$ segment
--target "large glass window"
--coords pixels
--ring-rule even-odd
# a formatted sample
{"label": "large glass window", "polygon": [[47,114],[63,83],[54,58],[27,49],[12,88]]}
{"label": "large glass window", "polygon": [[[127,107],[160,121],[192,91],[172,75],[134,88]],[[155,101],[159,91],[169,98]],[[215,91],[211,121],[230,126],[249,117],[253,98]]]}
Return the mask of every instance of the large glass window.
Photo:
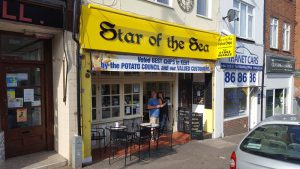
{"label": "large glass window", "polygon": [[271,124],[269,125],[264,125],[254,130],[242,143],[240,147],[241,150],[255,155],[261,156],[265,158],[270,158],[287,162],[300,163],[300,126],[298,125]]}
{"label": "large glass window", "polygon": [[248,91],[247,93],[248,88],[225,88],[224,91],[224,118],[228,118],[241,116],[246,114],[247,105],[247,101]]}
{"label": "large glass window", "polygon": [[234,9],[237,11],[237,15],[239,19],[234,21],[234,30],[236,35],[243,38],[249,39],[253,39],[253,35],[254,35],[253,31],[254,31],[253,27],[254,17],[254,7],[246,3],[244,3],[239,0],[234,0],[233,3]]}
{"label": "large glass window", "polygon": [[278,19],[276,18],[271,18],[270,23],[270,47],[273,48],[278,48]]}
{"label": "large glass window", "polygon": [[274,98],[273,95],[273,90],[267,90],[266,93],[266,117],[269,117],[273,115],[273,101],[274,103],[273,98]]}
{"label": "large glass window", "polygon": [[7,60],[15,60],[19,61],[23,60],[30,61],[43,61],[44,57],[43,42],[43,40],[30,37],[20,36],[8,34],[0,34],[0,59]]}
{"label": "large glass window", "polygon": [[286,102],[287,102],[286,96],[287,94],[287,90],[285,89],[272,89],[266,91],[266,118],[271,116],[276,115],[286,114],[287,110],[287,106]]}
{"label": "large glass window", "polygon": [[38,126],[42,125],[42,103],[41,74],[41,68],[21,68],[9,67],[7,69],[6,78],[7,98],[8,128],[14,128],[29,127]]}

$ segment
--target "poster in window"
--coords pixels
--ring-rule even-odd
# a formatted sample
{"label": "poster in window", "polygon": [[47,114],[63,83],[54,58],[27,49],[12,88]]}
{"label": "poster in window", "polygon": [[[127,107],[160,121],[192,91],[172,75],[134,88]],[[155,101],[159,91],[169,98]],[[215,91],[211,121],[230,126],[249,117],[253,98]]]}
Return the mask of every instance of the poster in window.
{"label": "poster in window", "polygon": [[6,74],[6,83],[7,87],[17,87],[18,86],[17,79],[17,75],[15,74]]}
{"label": "poster in window", "polygon": [[34,89],[24,89],[24,102],[33,102],[34,100]]}
{"label": "poster in window", "polygon": [[28,80],[28,73],[17,73],[16,76],[17,80],[19,81]]}
{"label": "poster in window", "polygon": [[10,100],[14,100],[15,98],[15,89],[7,89],[7,99]]}
{"label": "poster in window", "polygon": [[23,108],[15,110],[17,111],[17,122],[27,122],[27,109],[26,108]]}
{"label": "poster in window", "polygon": [[134,84],[133,87],[133,92],[135,93],[139,93],[139,84]]}
{"label": "poster in window", "polygon": [[9,100],[8,101],[8,108],[16,108],[23,107],[23,98],[17,98]]}
{"label": "poster in window", "polygon": [[126,115],[130,115],[131,113],[131,107],[130,106],[126,106],[125,109],[125,113]]}

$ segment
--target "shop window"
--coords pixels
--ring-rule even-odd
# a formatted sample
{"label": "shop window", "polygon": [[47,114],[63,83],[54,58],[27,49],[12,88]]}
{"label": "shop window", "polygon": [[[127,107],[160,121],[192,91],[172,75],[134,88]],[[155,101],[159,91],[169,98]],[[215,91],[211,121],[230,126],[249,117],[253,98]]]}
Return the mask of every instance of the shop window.
{"label": "shop window", "polygon": [[101,87],[101,107],[102,119],[105,119],[113,117],[119,117],[120,115],[120,88],[119,84],[102,84]]}
{"label": "shop window", "polygon": [[271,116],[276,115],[286,114],[287,110],[287,106],[286,102],[287,102],[286,96],[287,94],[287,90],[285,89],[273,89],[271,90],[267,90],[266,93],[266,118]]}
{"label": "shop window", "polygon": [[0,34],[0,59],[7,60],[14,60],[19,61],[23,60],[30,61],[43,61],[44,57],[44,49],[43,51],[44,45],[43,40],[30,37],[13,35],[9,34]]}
{"label": "shop window", "polygon": [[248,91],[247,93],[248,88],[225,88],[224,93],[224,118],[229,118],[241,116],[246,115],[247,101]]}
{"label": "shop window", "polygon": [[273,115],[273,90],[267,90],[266,93],[266,117],[269,117]]}
{"label": "shop window", "polygon": [[125,116],[140,114],[140,84],[124,84],[124,110]]}
{"label": "shop window", "polygon": [[239,0],[234,0],[233,2],[234,8],[237,12],[237,17],[238,15],[239,20],[235,20],[233,24],[235,33],[237,36],[248,39],[253,39],[253,30],[254,12],[254,7],[246,3],[242,2]]}

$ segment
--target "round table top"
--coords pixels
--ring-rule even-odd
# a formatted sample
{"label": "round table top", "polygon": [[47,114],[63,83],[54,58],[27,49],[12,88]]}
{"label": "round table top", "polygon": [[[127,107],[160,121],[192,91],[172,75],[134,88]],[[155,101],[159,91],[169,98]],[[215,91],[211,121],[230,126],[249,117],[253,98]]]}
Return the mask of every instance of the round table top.
{"label": "round table top", "polygon": [[108,128],[108,129],[115,130],[123,130],[127,128],[126,126],[111,126],[109,127]]}
{"label": "round table top", "polygon": [[159,124],[143,123],[141,123],[140,126],[145,127],[155,128],[159,127]]}

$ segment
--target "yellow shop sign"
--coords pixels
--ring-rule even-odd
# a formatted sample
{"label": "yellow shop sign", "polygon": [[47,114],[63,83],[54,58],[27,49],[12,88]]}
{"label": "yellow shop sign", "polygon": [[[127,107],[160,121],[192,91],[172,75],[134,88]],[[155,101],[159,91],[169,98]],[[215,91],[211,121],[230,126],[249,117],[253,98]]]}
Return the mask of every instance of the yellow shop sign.
{"label": "yellow shop sign", "polygon": [[[223,56],[221,51],[218,47],[219,41],[221,37],[219,34],[211,32],[203,31],[188,27],[158,20],[148,18],[134,14],[128,13],[105,7],[93,5],[82,6],[81,17],[80,38],[81,48],[87,49],[123,53],[163,56],[191,58],[215,60]],[[235,49],[233,49],[229,55],[235,56]],[[231,38],[234,42],[235,45],[235,37]]]}

